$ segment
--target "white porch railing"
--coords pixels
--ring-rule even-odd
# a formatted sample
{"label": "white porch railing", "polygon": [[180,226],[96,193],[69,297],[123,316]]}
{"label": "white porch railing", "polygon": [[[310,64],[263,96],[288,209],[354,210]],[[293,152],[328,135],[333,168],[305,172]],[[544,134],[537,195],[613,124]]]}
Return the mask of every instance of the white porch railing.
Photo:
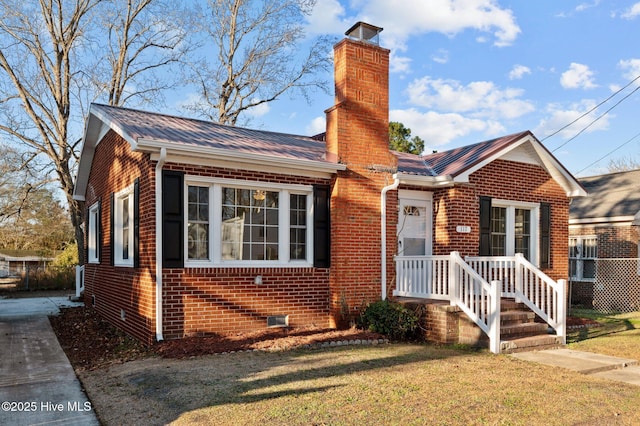
{"label": "white porch railing", "polygon": [[76,298],[80,298],[82,291],[84,291],[84,277],[85,269],[84,265],[80,265],[76,266],[76,277],[75,281],[76,287]]}
{"label": "white porch railing", "polygon": [[512,257],[467,257],[466,261],[486,279],[493,280],[500,280],[502,284],[502,297],[514,297],[518,302],[522,302],[548,324],[555,329],[556,335],[562,339],[562,343],[566,344],[566,280],[554,281],[532,264],[520,253]]}
{"label": "white porch railing", "polygon": [[566,343],[566,281],[562,280],[555,282],[520,255],[508,257],[469,257],[463,260],[456,251],[449,255],[441,256],[396,256],[396,288],[392,295],[397,296],[446,300],[462,309],[490,338],[490,350],[495,353],[499,353],[500,337],[500,299],[504,297],[513,298],[524,303],[534,312],[556,330],[556,334]]}

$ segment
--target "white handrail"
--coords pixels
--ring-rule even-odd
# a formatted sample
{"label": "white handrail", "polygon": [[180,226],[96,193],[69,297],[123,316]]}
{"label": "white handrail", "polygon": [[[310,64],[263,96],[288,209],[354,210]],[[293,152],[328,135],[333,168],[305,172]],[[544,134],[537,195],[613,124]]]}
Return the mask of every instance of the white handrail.
{"label": "white handrail", "polygon": [[456,305],[488,335],[490,343],[490,350],[494,353],[500,353],[500,306],[501,282],[493,279],[490,284],[468,264],[461,258],[458,252],[451,252],[451,269],[455,285],[454,301]]}
{"label": "white handrail", "polygon": [[407,297],[414,297],[441,300],[450,300],[449,271],[449,264],[450,256],[444,255],[439,256],[395,256],[396,270],[396,287],[393,293],[394,296]]}

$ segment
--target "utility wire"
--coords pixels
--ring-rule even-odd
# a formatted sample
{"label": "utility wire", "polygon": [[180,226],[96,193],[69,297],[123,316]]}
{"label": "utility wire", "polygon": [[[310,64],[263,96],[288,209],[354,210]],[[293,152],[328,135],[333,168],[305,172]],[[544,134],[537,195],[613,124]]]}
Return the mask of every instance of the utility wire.
{"label": "utility wire", "polygon": [[637,133],[637,134],[611,151],[600,158],[593,162],[576,173],[576,175],[578,175],[590,167],[596,164],[605,158],[612,154],[637,138],[640,137],[640,133]]}
{"label": "utility wire", "polygon": [[640,79],[640,74],[632,80],[623,87],[617,91],[612,94],[607,98],[571,122],[552,133],[541,139],[541,143],[542,142],[551,137],[554,136],[583,118],[604,104],[624,90],[635,82]]}
{"label": "utility wire", "polygon": [[632,91],[603,113],[597,117],[591,122],[572,137],[567,140],[562,144],[555,148],[552,152],[554,152],[563,147],[570,142],[576,138],[608,113],[634,93],[640,89],[640,85]]}

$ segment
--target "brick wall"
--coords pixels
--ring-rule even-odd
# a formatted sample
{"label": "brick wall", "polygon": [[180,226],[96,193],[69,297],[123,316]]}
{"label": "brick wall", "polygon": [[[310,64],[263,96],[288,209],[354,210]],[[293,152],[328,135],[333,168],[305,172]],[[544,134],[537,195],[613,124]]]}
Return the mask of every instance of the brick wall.
{"label": "brick wall", "polygon": [[[498,199],[538,203],[543,202],[551,204],[551,268],[544,269],[545,273],[555,280],[568,278],[568,212],[569,200],[564,191],[543,168],[536,165],[504,160],[495,160],[470,175],[469,184],[434,191],[434,254],[447,254],[454,250],[459,251],[462,256],[478,254],[479,244],[479,196],[487,196]],[[471,226],[471,233],[466,234],[456,232],[456,225]]]}
{"label": "brick wall", "polygon": [[[144,342],[151,343],[155,337],[155,165],[146,154],[131,152],[128,143],[114,133],[110,132],[97,146],[86,197],[88,209],[97,199],[102,199],[102,227],[101,260],[99,265],[87,264],[85,275],[85,303],[89,305],[95,301],[95,308],[107,320]],[[289,315],[290,326],[306,326],[313,325],[325,327],[329,326],[329,270],[320,268],[188,268],[163,270],[163,333],[165,339],[239,330],[265,329],[268,315]],[[140,268],[113,267],[109,265],[110,251],[110,194],[130,186],[136,177],[140,177]],[[329,184],[326,180],[225,169],[189,166],[167,163],[164,169],[179,170],[192,175],[294,184]],[[253,284],[256,274],[263,277],[262,285]],[[125,319],[120,318],[124,311]]]}
{"label": "brick wall", "polygon": [[[86,194],[86,208],[101,200],[101,223],[100,264],[85,264],[85,303],[89,306],[95,302],[95,308],[103,317],[118,327],[146,343],[151,343],[155,324],[155,282],[152,270],[155,260],[155,221],[153,167],[147,155],[130,151],[129,144],[111,130],[96,148]],[[111,214],[110,195],[132,185],[136,178],[140,178],[140,236],[148,236],[140,240],[140,268],[118,267],[111,266],[109,261],[112,249],[110,239],[110,218]]]}
{"label": "brick wall", "polygon": [[618,225],[602,224],[598,225],[570,226],[569,235],[574,236],[582,236],[595,235],[599,238],[597,240],[598,248],[598,258],[638,258],[638,242],[640,239],[640,227],[628,225]]}
{"label": "brick wall", "polygon": [[[397,158],[390,153],[388,146],[388,86],[389,50],[367,43],[345,39],[338,43],[334,49],[335,77],[335,105],[327,111],[327,151],[347,166],[346,170],[338,173],[331,197],[331,227],[332,237],[330,274],[332,325],[339,325],[342,318],[339,311],[348,307],[352,316],[363,303],[381,299],[381,250],[380,195],[383,187],[393,182],[392,175],[397,166]],[[393,239],[388,243],[390,260],[393,251]],[[395,223],[388,222],[390,229],[394,229]],[[392,262],[388,262],[389,270],[393,270]]]}

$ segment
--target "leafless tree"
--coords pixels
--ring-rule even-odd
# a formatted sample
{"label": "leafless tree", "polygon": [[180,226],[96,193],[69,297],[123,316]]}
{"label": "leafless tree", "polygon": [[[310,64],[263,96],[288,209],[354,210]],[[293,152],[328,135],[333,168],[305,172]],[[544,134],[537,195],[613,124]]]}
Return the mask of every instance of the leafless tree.
{"label": "leafless tree", "polygon": [[613,173],[614,172],[619,172],[640,169],[640,161],[632,157],[625,157],[623,158],[613,159],[609,161],[608,168],[609,172]]}
{"label": "leafless tree", "polygon": [[84,239],[82,204],[73,199],[74,175],[86,107],[92,100],[101,99],[115,106],[137,99],[146,101],[165,87],[160,81],[159,69],[175,63],[183,50],[185,33],[171,12],[177,8],[166,7],[166,1],[158,0],[40,0],[28,2],[17,0],[0,0],[0,132],[8,141],[20,145],[30,153],[48,159],[51,171],[65,195],[79,250],[79,260],[83,261],[82,243]]}
{"label": "leafless tree", "polygon": [[[327,90],[326,72],[330,69],[329,40],[324,37],[306,41],[303,23],[306,15],[310,13],[316,0],[208,0],[208,17],[203,22],[203,31],[214,45],[207,52],[208,57],[196,70],[194,80],[199,88],[200,99],[186,107],[191,110],[211,120],[226,124],[235,125],[240,115],[252,108],[274,101],[287,92],[294,92],[307,98],[313,89]],[[300,49],[303,43],[310,45],[306,53]]]}

